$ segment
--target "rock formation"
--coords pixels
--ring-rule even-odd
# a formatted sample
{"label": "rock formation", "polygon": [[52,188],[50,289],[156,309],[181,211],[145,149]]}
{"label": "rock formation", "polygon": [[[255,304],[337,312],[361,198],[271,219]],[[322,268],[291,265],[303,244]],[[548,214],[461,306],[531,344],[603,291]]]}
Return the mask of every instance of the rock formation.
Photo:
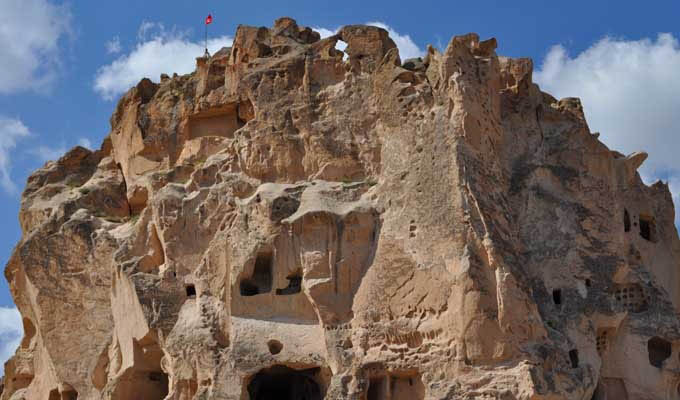
{"label": "rock formation", "polygon": [[[4,271],[24,321],[24,339],[7,366],[1,400],[320,399],[389,400],[454,399],[680,399],[680,250],[671,195],[666,184],[645,185],[636,171],[647,156],[642,153],[627,156],[608,149],[588,127],[578,98],[555,99],[532,82],[532,61],[497,56],[495,39],[481,41],[475,33],[454,37],[442,53],[430,46],[422,60],[402,60],[386,30],[369,26],[347,26],[327,39],[283,17],[272,28],[239,26],[232,47],[198,60],[196,72],[185,76],[163,76],[159,85],[146,78],[122,97],[111,119],[111,131],[97,152],[78,147],[35,172],[28,180],[19,217],[24,234]],[[340,40],[347,44],[345,52],[335,49]]]}

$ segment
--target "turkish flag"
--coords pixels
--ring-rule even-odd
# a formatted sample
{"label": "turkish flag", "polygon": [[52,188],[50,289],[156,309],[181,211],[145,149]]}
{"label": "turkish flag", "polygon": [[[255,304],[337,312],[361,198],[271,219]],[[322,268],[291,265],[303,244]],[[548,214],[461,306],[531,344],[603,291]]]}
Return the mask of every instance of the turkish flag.
{"label": "turkish flag", "polygon": [[209,14],[206,18],[205,20],[205,24],[208,25],[212,23],[213,22],[213,18],[212,15]]}

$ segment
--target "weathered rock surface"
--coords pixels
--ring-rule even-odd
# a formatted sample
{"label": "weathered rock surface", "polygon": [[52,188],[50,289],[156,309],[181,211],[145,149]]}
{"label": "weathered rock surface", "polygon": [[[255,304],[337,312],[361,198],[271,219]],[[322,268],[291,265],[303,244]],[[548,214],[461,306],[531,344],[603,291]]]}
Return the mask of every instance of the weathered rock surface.
{"label": "weathered rock surface", "polygon": [[[384,29],[351,25],[323,41],[317,33],[283,17],[272,28],[238,27],[233,47],[197,61],[197,70],[188,76],[162,77],[160,85],[144,79],[121,99],[111,120],[112,130],[99,151],[76,148],[30,176],[19,213],[23,235],[4,271],[24,322],[25,336],[15,356],[7,362],[2,400],[158,399],[367,399],[679,399],[680,371],[680,249],[671,196],[666,184],[644,185],[636,171],[646,154],[623,155],[610,150],[589,131],[579,99],[556,100],[532,83],[532,61],[496,56],[496,39],[482,41],[474,34],[454,37],[442,53],[430,47],[424,58],[401,63],[397,48]],[[347,43],[346,54],[334,48],[339,39]]]}

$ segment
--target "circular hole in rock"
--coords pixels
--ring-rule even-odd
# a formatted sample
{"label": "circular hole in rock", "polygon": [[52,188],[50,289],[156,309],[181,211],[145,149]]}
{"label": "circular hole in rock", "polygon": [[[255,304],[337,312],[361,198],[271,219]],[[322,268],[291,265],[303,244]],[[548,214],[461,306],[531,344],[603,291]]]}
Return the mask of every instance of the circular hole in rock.
{"label": "circular hole in rock", "polygon": [[276,340],[269,340],[267,343],[269,351],[273,355],[279,354],[283,348],[283,347],[282,343]]}

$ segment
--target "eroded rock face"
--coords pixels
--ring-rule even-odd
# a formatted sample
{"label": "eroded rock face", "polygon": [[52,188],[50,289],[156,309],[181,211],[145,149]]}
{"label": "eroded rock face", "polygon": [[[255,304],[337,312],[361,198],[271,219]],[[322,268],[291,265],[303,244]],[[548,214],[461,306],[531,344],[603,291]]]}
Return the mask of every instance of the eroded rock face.
{"label": "eroded rock face", "polygon": [[[474,34],[454,37],[442,53],[430,47],[425,58],[401,63],[396,45],[382,28],[349,25],[328,39],[283,17],[272,28],[238,27],[233,47],[198,61],[194,74],[163,78],[159,85],[145,79],[122,98],[111,120],[112,130],[98,152],[77,148],[31,175],[24,193],[20,218],[23,233],[5,272],[24,322],[25,338],[7,366],[1,399],[174,399],[350,399],[363,400],[438,399],[680,399],[680,269],[680,248],[667,184],[644,185],[636,171],[647,155],[625,156],[607,148],[589,131],[579,99],[556,100],[532,83],[532,61],[496,56],[496,39],[482,41]],[[346,55],[334,47],[339,39],[347,43]]]}

